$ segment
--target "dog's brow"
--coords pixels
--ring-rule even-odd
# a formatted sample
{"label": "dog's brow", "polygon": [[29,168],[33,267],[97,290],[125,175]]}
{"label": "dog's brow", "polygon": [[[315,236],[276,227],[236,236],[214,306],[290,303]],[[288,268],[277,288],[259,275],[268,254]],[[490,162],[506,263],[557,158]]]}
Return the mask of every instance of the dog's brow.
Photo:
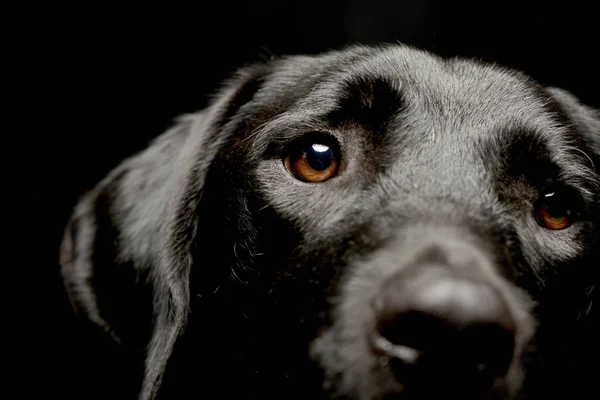
{"label": "dog's brow", "polygon": [[600,181],[594,171],[592,159],[583,151],[579,148],[574,135],[564,128],[551,134],[541,131],[515,127],[502,131],[496,139],[488,145],[496,149],[496,140],[501,142],[499,158],[504,166],[504,172],[513,178],[524,177],[532,184],[543,186],[549,178],[566,182],[582,191],[591,195],[600,192]]}
{"label": "dog's brow", "polygon": [[305,113],[284,113],[263,124],[252,133],[246,139],[250,144],[249,158],[254,159],[259,158],[266,153],[271,157],[281,151],[288,143],[308,132],[313,131],[321,131],[326,130],[328,123],[319,116]]}
{"label": "dog's brow", "polygon": [[[256,128],[243,140],[250,143],[250,158],[256,158],[265,153],[274,154],[281,150],[290,141],[312,130],[319,131],[326,131],[331,128],[335,129],[349,122],[364,126],[369,131],[373,133],[383,132],[388,124],[397,116],[404,102],[400,90],[398,82],[394,82],[387,78],[374,76],[354,75],[342,78],[335,76],[336,82],[329,81],[321,83],[305,98],[296,104],[296,108],[283,113],[265,122]],[[313,103],[310,98],[313,94],[321,99],[328,98],[330,102],[327,110],[311,107]],[[301,104],[305,108],[298,108]]]}
{"label": "dog's brow", "polygon": [[387,79],[376,77],[368,77],[360,76],[347,79],[342,86],[340,91],[340,99],[338,108],[326,116],[327,121],[334,126],[345,122],[352,121],[362,125],[368,128],[372,131],[378,131],[394,117],[402,106],[403,102],[402,94],[397,84]]}

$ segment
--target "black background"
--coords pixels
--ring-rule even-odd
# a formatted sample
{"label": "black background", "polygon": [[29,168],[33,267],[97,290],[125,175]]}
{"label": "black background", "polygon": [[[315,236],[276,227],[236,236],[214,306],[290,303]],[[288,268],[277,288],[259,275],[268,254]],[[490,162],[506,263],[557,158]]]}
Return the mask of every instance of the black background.
{"label": "black background", "polygon": [[[103,349],[87,352],[87,337],[70,312],[68,301],[60,285],[57,258],[62,229],[78,196],[104,176],[120,159],[145,146],[149,140],[162,132],[178,114],[201,109],[222,80],[239,66],[274,56],[296,53],[315,53],[353,43],[403,42],[447,56],[472,56],[521,69],[544,84],[560,86],[571,91],[589,104],[600,108],[597,12],[592,6],[573,2],[541,3],[484,2],[458,5],[452,1],[320,1],[294,2],[203,2],[192,6],[144,6],[140,8],[79,6],[24,9],[9,38],[13,48],[16,71],[9,80],[17,84],[16,98],[22,101],[24,113],[17,136],[24,141],[13,154],[18,157],[18,214],[26,248],[16,265],[27,277],[17,286],[19,302],[27,306],[26,321],[16,331],[28,340],[26,347],[19,347],[18,368],[26,379],[18,398],[30,398],[32,391],[42,390],[46,396],[62,392],[73,379],[83,381]],[[12,23],[10,14],[2,17]]]}

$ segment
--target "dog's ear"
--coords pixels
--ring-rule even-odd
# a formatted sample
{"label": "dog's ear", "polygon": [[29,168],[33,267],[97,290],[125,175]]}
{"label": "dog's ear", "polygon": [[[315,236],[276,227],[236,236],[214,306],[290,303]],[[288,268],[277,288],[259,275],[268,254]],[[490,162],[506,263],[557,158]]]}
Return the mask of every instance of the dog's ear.
{"label": "dog's ear", "polygon": [[[563,89],[551,87],[547,89],[548,91],[556,101],[562,110],[580,133],[587,147],[591,150],[596,161],[600,161],[600,111],[592,108],[580,102],[579,99],[569,92]],[[596,170],[600,174],[600,165],[596,164]]]}
{"label": "dog's ear", "polygon": [[[153,399],[159,386],[175,341],[185,327],[189,304],[189,278],[192,259],[189,251],[197,231],[197,208],[201,197],[204,180],[212,161],[234,130],[226,128],[235,123],[238,111],[254,97],[270,70],[268,64],[243,69],[218,92],[208,108],[197,114],[181,117],[174,127],[153,141],[147,149],[123,162],[92,190],[80,199],[67,225],[60,256],[63,278],[70,298],[75,310],[109,333],[115,340],[132,341],[131,331],[146,323],[145,343],[147,347],[144,378],[139,399]],[[145,320],[139,316],[148,315]]]}

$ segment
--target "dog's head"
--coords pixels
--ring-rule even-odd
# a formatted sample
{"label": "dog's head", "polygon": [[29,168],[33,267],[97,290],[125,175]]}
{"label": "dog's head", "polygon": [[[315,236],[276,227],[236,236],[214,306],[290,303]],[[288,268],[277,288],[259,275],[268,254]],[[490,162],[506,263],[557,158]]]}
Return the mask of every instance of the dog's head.
{"label": "dog's head", "polygon": [[446,60],[399,45],[379,48],[356,47],[313,57],[290,57],[240,71],[215,98],[208,110],[184,118],[143,152],[125,161],[78,203],[61,251],[63,271],[74,306],[124,344],[148,341],[142,399],[154,397],[167,369],[165,386],[192,381],[204,389],[219,385],[224,393],[266,393],[286,390],[284,397],[322,394],[360,399],[392,397],[421,398],[441,394],[475,398],[512,398],[524,392],[534,396],[537,376],[560,376],[574,362],[568,351],[592,338],[590,323],[599,256],[600,192],[600,116],[563,90],[544,88],[518,72],[462,59]]}

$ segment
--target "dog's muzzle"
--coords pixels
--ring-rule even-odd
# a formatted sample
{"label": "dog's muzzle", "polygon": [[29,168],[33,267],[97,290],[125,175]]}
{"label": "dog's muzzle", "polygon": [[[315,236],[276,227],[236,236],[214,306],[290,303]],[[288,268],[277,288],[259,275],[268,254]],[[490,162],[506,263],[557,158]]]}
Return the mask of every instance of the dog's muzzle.
{"label": "dog's muzzle", "polygon": [[448,232],[426,228],[421,232],[412,232],[374,252],[371,257],[351,266],[341,289],[341,295],[331,329],[314,343],[313,353],[332,379],[338,379],[345,392],[371,393],[360,398],[377,398],[384,394],[397,394],[404,398],[431,398],[455,396],[465,399],[509,398],[518,390],[522,383],[521,357],[525,343],[531,338],[534,324],[527,303],[518,290],[503,274],[497,260],[490,255],[490,245],[484,245],[470,234],[468,238],[452,230]]}

